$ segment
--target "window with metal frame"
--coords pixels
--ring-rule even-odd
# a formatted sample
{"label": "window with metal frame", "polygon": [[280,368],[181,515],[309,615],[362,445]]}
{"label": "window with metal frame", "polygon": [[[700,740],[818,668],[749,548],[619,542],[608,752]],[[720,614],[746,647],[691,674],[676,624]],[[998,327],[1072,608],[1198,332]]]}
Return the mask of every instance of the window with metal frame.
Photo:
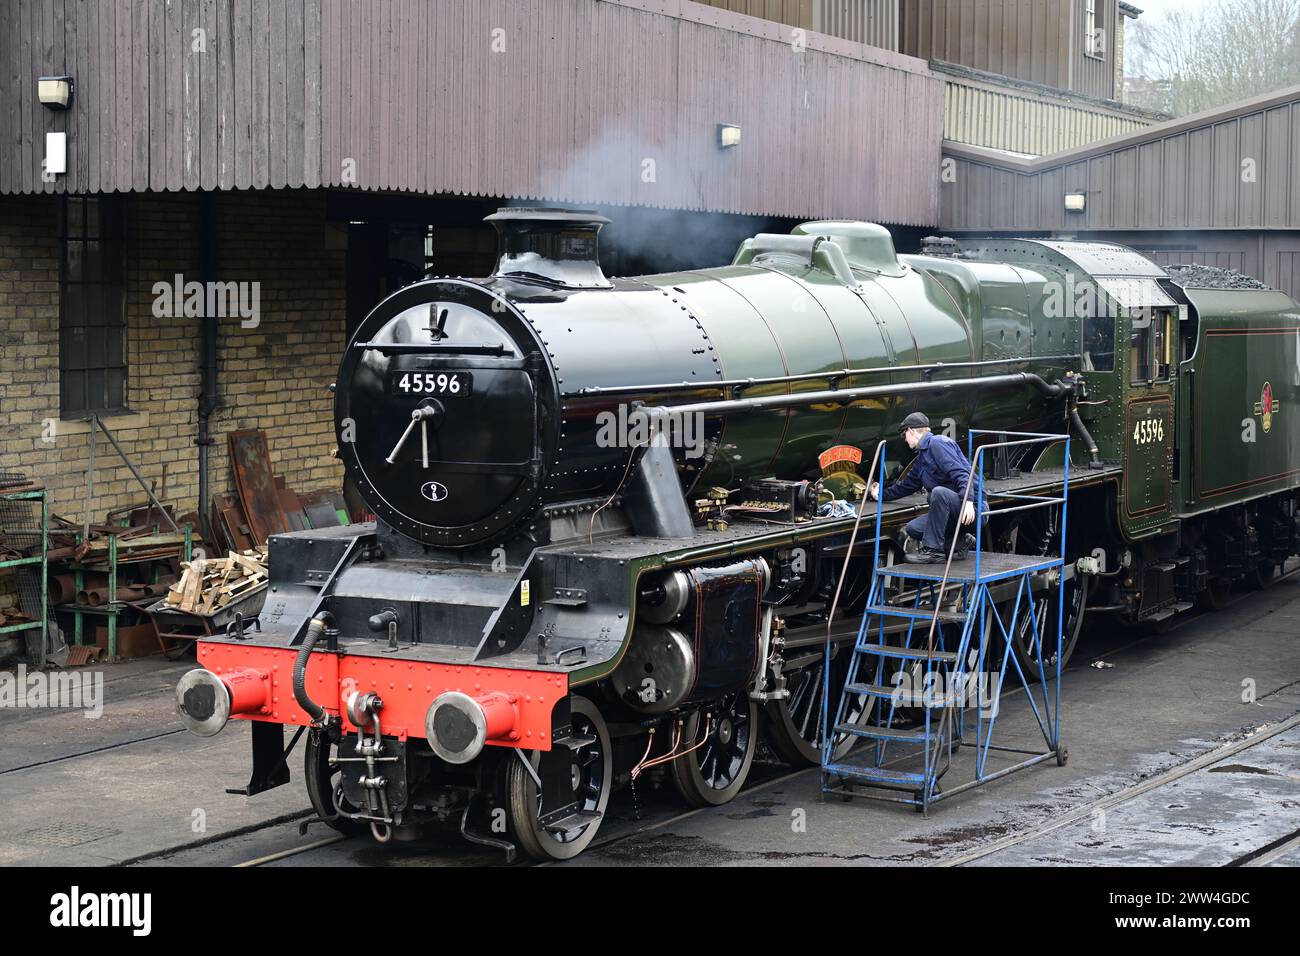
{"label": "window with metal frame", "polygon": [[94,197],[64,196],[60,208],[60,335],[59,339],[60,413],[62,418],[81,418],[93,413],[101,415],[127,412],[127,328],[125,308],[125,223],[122,197]]}
{"label": "window with metal frame", "polygon": [[1082,323],[1083,341],[1083,371],[1108,372],[1115,370],[1115,332],[1116,316],[1108,311],[1100,315],[1084,315]]}
{"label": "window with metal frame", "polygon": [[1140,309],[1130,311],[1131,325],[1130,350],[1130,381],[1134,384],[1168,380],[1173,362],[1172,346],[1174,341],[1173,329],[1174,313],[1166,309]]}
{"label": "window with metal frame", "polygon": [[1087,55],[1098,58],[1104,58],[1105,44],[1104,24],[1098,6],[1099,0],[1085,0],[1085,43],[1084,50]]}

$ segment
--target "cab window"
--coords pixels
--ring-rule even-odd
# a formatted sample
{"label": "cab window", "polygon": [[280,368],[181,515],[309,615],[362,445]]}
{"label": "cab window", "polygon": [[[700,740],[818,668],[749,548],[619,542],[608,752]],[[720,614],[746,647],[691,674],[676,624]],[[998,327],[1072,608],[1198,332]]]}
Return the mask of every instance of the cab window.
{"label": "cab window", "polygon": [[1083,371],[1108,372],[1114,370],[1115,334],[1116,315],[1111,314],[1085,316],[1083,322]]}
{"label": "cab window", "polygon": [[1130,378],[1133,383],[1168,380],[1172,361],[1173,323],[1173,313],[1166,309],[1130,311]]}

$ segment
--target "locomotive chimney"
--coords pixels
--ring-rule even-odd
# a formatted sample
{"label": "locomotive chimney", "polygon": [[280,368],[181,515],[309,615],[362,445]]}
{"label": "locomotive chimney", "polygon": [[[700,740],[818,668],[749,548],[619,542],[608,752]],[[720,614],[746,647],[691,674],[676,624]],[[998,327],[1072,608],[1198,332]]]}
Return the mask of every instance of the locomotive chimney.
{"label": "locomotive chimney", "polygon": [[546,208],[508,207],[484,218],[498,231],[498,260],[492,276],[539,281],[568,288],[600,289],[613,287],[601,270],[598,257],[598,232],[610,220],[591,211]]}

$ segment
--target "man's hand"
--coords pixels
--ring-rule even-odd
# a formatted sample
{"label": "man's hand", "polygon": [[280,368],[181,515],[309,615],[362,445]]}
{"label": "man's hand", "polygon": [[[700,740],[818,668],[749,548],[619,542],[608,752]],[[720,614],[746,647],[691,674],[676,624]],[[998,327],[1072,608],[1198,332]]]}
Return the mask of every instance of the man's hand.
{"label": "man's hand", "polygon": [[968,500],[964,505],[961,518],[961,525],[969,525],[973,523],[975,519],[975,507],[973,502]]}
{"label": "man's hand", "polygon": [[880,487],[878,482],[872,482],[869,487],[868,492],[868,497],[873,500],[879,499]]}

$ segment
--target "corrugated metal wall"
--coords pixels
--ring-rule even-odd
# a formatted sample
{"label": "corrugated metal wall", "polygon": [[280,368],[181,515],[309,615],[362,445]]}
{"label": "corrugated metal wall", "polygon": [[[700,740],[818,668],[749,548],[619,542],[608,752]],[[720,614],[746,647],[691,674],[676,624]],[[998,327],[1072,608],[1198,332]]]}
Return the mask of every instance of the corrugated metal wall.
{"label": "corrugated metal wall", "polygon": [[742,14],[770,20],[793,27],[811,28],[812,12],[815,0],[694,0],[700,4]]}
{"label": "corrugated metal wall", "polygon": [[997,89],[950,79],[946,86],[945,139],[966,144],[1037,156],[1070,149],[1145,128],[1150,122],[1139,118],[1035,97],[1010,89]]}
{"label": "corrugated metal wall", "polygon": [[899,50],[901,18],[899,7],[900,0],[817,0],[813,13],[813,29],[837,37],[893,50]]}
{"label": "corrugated metal wall", "polygon": [[[69,190],[78,192],[316,185],[319,181],[319,100],[320,0],[4,0],[0,14],[0,193]],[[36,77],[67,73],[76,83],[70,110],[54,112],[36,102]],[[68,131],[68,173],[55,184],[41,181],[45,132]]]}
{"label": "corrugated metal wall", "polygon": [[1130,245],[1163,266],[1185,263],[1194,263],[1232,269],[1255,277],[1273,287],[1300,299],[1300,231],[1221,230],[1171,233],[1138,231],[1089,233],[1080,236]]}
{"label": "corrugated metal wall", "polygon": [[1102,25],[1106,31],[1106,54],[1100,59],[1085,55],[1083,0],[906,0],[903,5],[900,51],[926,59],[946,61],[1104,99],[1116,98],[1113,66],[1114,32],[1118,14],[1117,0],[1097,0]]}
{"label": "corrugated metal wall", "polygon": [[835,37],[892,50],[898,50],[900,19],[899,5],[906,0],[696,0],[701,4],[774,21],[795,28],[809,29]]}
{"label": "corrugated metal wall", "polygon": [[[943,189],[943,227],[950,229],[1002,230],[1207,229],[1300,229],[1300,86],[1243,105],[1155,127],[1122,140],[1024,164],[973,154],[954,146],[949,151],[953,166]],[[1086,213],[1067,215],[1063,207],[1066,192],[1087,192]]]}
{"label": "corrugated metal wall", "polygon": [[[109,0],[8,0],[0,11],[0,192],[327,186],[480,194],[796,216],[853,215],[899,224],[934,224],[938,217],[938,159],[942,127],[943,83],[913,58],[812,33],[806,50],[792,50],[786,27],[681,0]],[[57,115],[35,103],[35,76],[66,71],[77,79],[73,110]],[[45,130],[70,129],[70,172],[55,184],[41,183],[39,172]],[[743,126],[742,146],[723,152],[715,143],[719,121]],[[204,30],[206,53],[192,50],[196,29]]]}
{"label": "corrugated metal wall", "polygon": [[[366,183],[378,187],[786,215],[829,214],[872,216],[895,223],[924,223],[938,211],[935,167],[941,130],[942,86],[920,63],[898,55],[811,35],[803,53],[792,49],[786,27],[692,4],[661,4],[679,16],[653,14],[633,3],[572,0],[442,0],[437,18],[423,18],[427,4],[397,0],[379,18],[360,15],[370,5],[360,2],[329,3],[323,21],[323,36],[337,38],[340,50],[323,50],[325,116],[322,181],[345,186],[340,164],[352,158]],[[413,64],[412,94],[392,99],[384,88],[385,74],[366,65],[386,61]],[[743,145],[724,152],[715,141],[719,121],[742,126]],[[361,51],[344,71],[345,49]],[[419,162],[403,156],[413,146]]]}

